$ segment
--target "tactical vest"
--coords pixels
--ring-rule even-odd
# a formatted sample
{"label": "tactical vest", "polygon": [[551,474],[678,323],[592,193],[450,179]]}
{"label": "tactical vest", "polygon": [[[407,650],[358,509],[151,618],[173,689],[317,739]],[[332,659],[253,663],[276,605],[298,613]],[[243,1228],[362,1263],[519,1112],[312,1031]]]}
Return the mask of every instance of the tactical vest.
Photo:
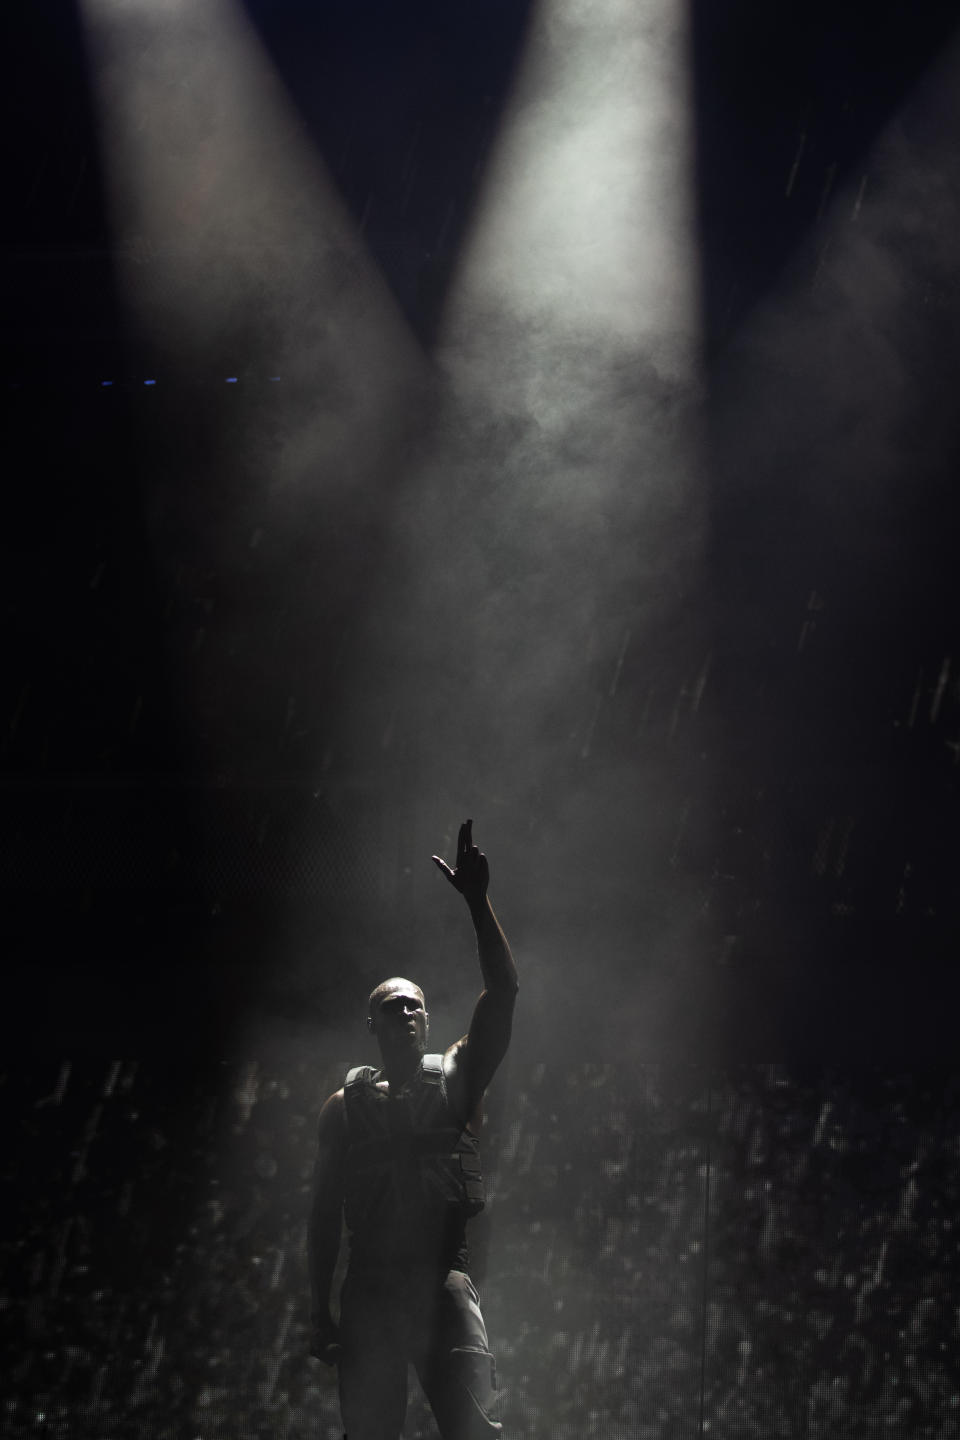
{"label": "tactical vest", "polygon": [[394,1261],[430,1255],[448,1266],[456,1263],[456,1252],[463,1249],[465,1221],[483,1209],[484,1193],[477,1138],[466,1132],[451,1110],[441,1055],[425,1055],[416,1074],[393,1094],[378,1088],[381,1073],[368,1065],[351,1069],[344,1086],[347,1140],[344,1216],[351,1240],[351,1257]]}

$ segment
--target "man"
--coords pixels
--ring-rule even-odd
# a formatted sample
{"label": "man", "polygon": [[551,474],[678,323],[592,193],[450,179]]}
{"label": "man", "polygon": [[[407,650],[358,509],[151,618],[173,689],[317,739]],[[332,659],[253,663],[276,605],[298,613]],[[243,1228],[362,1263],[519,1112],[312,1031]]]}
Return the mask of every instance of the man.
{"label": "man", "polygon": [[[497,1382],[477,1295],[467,1272],[465,1222],[484,1205],[478,1148],[484,1093],[508,1047],[518,980],[510,950],[487,897],[489,865],[472,840],[472,820],[460,827],[454,870],[436,855],[433,862],[468,904],[476,932],[483,985],[467,1034],[441,1055],[426,1054],[428,1021],[422,989],[402,977],[384,981],[370,995],[367,1026],[378,1041],[383,1068],[358,1067],[326,1102],[320,1114],[316,1176],[309,1228],[313,1355],[338,1367],[340,1407],[347,1440],[398,1440],[407,1410],[407,1364],[413,1362],[444,1440],[489,1440],[502,1430],[493,1415]],[[330,1293],[344,1218],[350,1248],[337,1325],[330,1314]]]}

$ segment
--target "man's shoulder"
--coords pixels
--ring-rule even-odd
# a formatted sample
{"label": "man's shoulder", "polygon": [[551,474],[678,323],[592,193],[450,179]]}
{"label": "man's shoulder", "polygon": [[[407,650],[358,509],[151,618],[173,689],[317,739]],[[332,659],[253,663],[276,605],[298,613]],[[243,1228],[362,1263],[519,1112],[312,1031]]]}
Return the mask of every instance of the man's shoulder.
{"label": "man's shoulder", "polygon": [[465,1059],[469,1041],[465,1035],[448,1048],[442,1058],[443,1072],[448,1099],[461,1124],[465,1124],[477,1135],[482,1122],[482,1094],[471,1097],[468,1092],[469,1078]]}
{"label": "man's shoulder", "polygon": [[444,1075],[448,1079],[456,1073],[467,1046],[467,1037],[463,1036],[448,1047],[440,1059]]}

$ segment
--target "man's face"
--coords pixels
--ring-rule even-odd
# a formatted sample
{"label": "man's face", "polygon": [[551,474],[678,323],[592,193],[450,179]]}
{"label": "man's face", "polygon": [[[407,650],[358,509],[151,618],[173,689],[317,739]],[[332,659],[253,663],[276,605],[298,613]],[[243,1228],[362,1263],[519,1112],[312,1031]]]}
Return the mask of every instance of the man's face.
{"label": "man's face", "polygon": [[378,998],[369,1019],[370,1029],[377,1039],[384,1058],[409,1054],[423,1055],[426,1047],[428,1019],[422,992],[409,982],[399,980],[391,983]]}

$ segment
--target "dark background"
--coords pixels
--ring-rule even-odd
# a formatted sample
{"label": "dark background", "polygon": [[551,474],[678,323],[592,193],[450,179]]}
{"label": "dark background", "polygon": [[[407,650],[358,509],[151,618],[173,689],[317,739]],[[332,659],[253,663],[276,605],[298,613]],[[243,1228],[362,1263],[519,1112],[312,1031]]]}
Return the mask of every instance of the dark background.
{"label": "dark background", "polygon": [[[470,944],[427,858],[473,813],[538,1026],[597,1055],[635,1041],[645,1055],[725,1058],[928,1056],[953,1045],[959,718],[954,541],[956,434],[955,87],[928,79],[950,48],[950,5],[692,4],[706,487],[702,565],[685,581],[680,545],[643,584],[664,602],[640,631],[630,581],[604,595],[600,647],[570,656],[534,727],[506,677],[432,631],[432,616],[397,556],[397,489],[263,499],[290,413],[263,382],[275,363],[260,327],[238,323],[217,339],[201,375],[125,319],[80,25],[72,4],[46,1],[5,11],[3,294],[4,481],[2,831],[5,1020],[11,1042],[114,1052],[231,1049],[252,1032],[302,1038],[351,1016],[382,970],[408,969],[459,995],[443,952]],[[524,5],[251,4],[248,12],[427,361],[529,18]],[[829,207],[864,178],[870,249],[832,264],[854,222]],[[429,385],[412,403],[399,441],[406,467],[435,422]],[[522,572],[529,557],[493,536],[482,574]],[[537,653],[538,615],[506,616]],[[322,409],[337,388],[328,372],[302,403]],[[221,451],[225,433],[239,438],[241,482]],[[879,306],[870,287],[894,276],[896,301]],[[576,584],[607,563],[598,544]],[[222,539],[247,538],[228,563]],[[481,691],[504,727],[488,726]]]}

